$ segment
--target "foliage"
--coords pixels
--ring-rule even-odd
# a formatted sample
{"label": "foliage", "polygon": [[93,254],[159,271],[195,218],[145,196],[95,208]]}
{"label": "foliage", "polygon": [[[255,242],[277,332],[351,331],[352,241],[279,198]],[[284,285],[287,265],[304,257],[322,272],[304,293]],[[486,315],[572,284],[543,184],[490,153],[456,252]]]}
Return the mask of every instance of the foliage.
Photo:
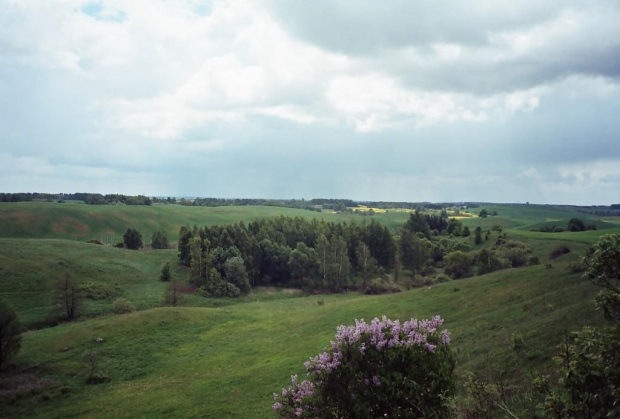
{"label": "foliage", "polygon": [[620,234],[607,234],[601,238],[599,242],[588,251],[583,262],[586,267],[586,271],[584,277],[590,281],[595,285],[603,288],[596,300],[599,308],[603,310],[605,317],[613,320],[617,323],[620,323]]}
{"label": "foliage", "polygon": [[55,301],[58,308],[66,317],[70,321],[74,319],[78,314],[82,306],[85,296],[79,283],[67,272],[57,282],[55,289]]}
{"label": "foliage", "polygon": [[616,402],[620,397],[620,329],[616,327],[608,330],[600,330],[590,327],[585,327],[580,331],[571,333],[564,344],[559,346],[559,353],[556,360],[561,365],[560,370],[561,377],[558,387],[553,387],[549,381],[549,377],[540,377],[534,382],[546,396],[545,403],[540,407],[558,417],[620,417],[620,407]]}
{"label": "foliage", "polygon": [[384,316],[381,321],[375,317],[370,324],[357,320],[355,326],[340,326],[331,347],[305,363],[309,379],[297,382],[297,376],[291,377],[291,386],[274,395],[273,409],[282,417],[404,417],[450,417],[450,402],[455,386],[453,375],[455,362],[449,347],[450,336],[447,330],[439,330],[444,321],[438,316],[428,320],[412,319],[401,324]]}
{"label": "foliage", "polygon": [[123,237],[124,246],[128,249],[135,250],[141,249],[143,245],[142,236],[138,231],[134,229],[128,228],[124,234]]}
{"label": "foliage", "polygon": [[154,249],[167,249],[169,246],[169,242],[166,231],[161,230],[163,231],[157,231],[153,233],[151,240],[151,247]]}
{"label": "foliage", "polygon": [[229,282],[224,281],[218,271],[214,268],[212,268],[209,273],[209,279],[200,289],[203,296],[208,297],[227,297],[234,298],[239,297],[241,293],[240,289],[233,284]]}
{"label": "foliage", "polygon": [[605,317],[615,322],[615,327],[599,329],[585,326],[580,332],[572,332],[567,338],[564,344],[559,347],[559,354],[556,359],[560,365],[560,375],[559,386],[555,389],[549,382],[548,377],[541,377],[535,382],[546,397],[543,408],[559,417],[620,417],[620,406],[617,402],[620,398],[620,234],[608,234],[601,238],[599,242],[587,251],[583,264],[587,267],[584,277],[604,290],[596,297],[597,306],[603,310]]}
{"label": "foliage", "polygon": [[482,209],[479,214],[479,217],[482,218],[486,218],[488,215],[488,213],[486,209]]}
{"label": "foliage", "polygon": [[80,284],[80,288],[85,298],[93,300],[105,300],[118,295],[121,291],[120,287],[116,284],[105,283],[99,282],[92,282],[91,281]]}
{"label": "foliage", "polygon": [[164,294],[164,305],[176,307],[177,306],[182,305],[184,298],[180,291],[181,286],[181,282],[177,279],[173,279],[169,281]]}
{"label": "foliage", "polygon": [[466,278],[472,275],[472,266],[473,258],[470,254],[460,251],[456,251],[450,253],[444,257],[444,267],[446,274],[450,275],[453,279],[459,279]]}
{"label": "foliage", "polygon": [[227,259],[224,265],[224,271],[226,276],[226,280],[231,283],[239,289],[241,293],[246,294],[250,291],[251,287],[248,278],[243,259],[239,256],[238,256]]}
{"label": "foliage", "polygon": [[116,314],[124,314],[131,313],[135,311],[135,308],[133,304],[128,300],[124,298],[119,298],[114,301],[113,306],[115,315]]}
{"label": "foliage", "polygon": [[371,281],[368,286],[364,290],[364,294],[370,295],[374,295],[392,293],[396,293],[401,291],[400,287],[391,281],[387,280],[379,279],[378,278]]}
{"label": "foliage", "polygon": [[585,231],[586,229],[585,223],[584,223],[582,219],[578,218],[571,218],[568,223],[567,228],[568,231],[575,232]]}
{"label": "foliage", "polygon": [[160,280],[163,281],[168,281],[171,279],[170,262],[166,261],[168,262],[163,263],[160,270]]}
{"label": "foliage", "polygon": [[4,301],[0,300],[0,371],[11,358],[17,354],[21,347],[20,322],[14,310]]}

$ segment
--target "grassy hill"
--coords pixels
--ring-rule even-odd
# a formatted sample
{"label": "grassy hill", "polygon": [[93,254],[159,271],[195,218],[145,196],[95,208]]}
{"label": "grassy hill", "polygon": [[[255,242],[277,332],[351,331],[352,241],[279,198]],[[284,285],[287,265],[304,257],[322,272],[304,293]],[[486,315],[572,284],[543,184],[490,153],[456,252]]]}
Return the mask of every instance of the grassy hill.
{"label": "grassy hill", "polygon": [[[26,333],[17,363],[23,366],[36,366],[26,372],[33,375],[31,387],[41,386],[41,378],[53,384],[37,391],[40,395],[26,396],[5,407],[8,414],[17,416],[35,414],[47,417],[86,416],[97,417],[178,416],[231,417],[264,417],[270,415],[271,393],[286,385],[291,374],[303,373],[303,361],[319,352],[329,342],[338,324],[351,324],[356,319],[385,315],[403,319],[441,314],[452,333],[460,371],[469,369],[493,376],[508,375],[512,380],[529,382],[529,368],[547,364],[565,329],[572,330],[597,319],[591,300],[597,290],[566,269],[566,264],[577,254],[555,261],[551,270],[543,265],[497,272],[483,276],[392,295],[371,297],[354,294],[308,297],[247,303],[218,308],[158,308],[121,316],[104,317]],[[86,366],[83,360],[84,350],[97,351],[101,370],[112,379],[108,384],[83,385]],[[513,335],[523,335],[524,349],[515,352]],[[104,338],[104,343],[95,343],[97,337]]]}
{"label": "grassy hill", "polygon": [[[84,241],[91,239],[97,239],[107,243],[122,241],[122,234],[129,228],[134,228],[141,232],[144,240],[148,244],[153,233],[159,230],[167,231],[170,241],[176,241],[179,228],[184,225],[216,225],[236,223],[240,221],[248,222],[264,218],[273,218],[280,215],[291,217],[318,218],[336,222],[346,221],[369,222],[371,217],[349,214],[320,213],[306,210],[279,207],[257,206],[198,207],[175,205],[132,206],[69,204],[63,204],[43,202],[22,202],[20,203],[0,203],[0,237],[15,238],[57,238]],[[405,212],[390,212],[376,215],[371,218],[393,229],[400,228],[409,215]]]}

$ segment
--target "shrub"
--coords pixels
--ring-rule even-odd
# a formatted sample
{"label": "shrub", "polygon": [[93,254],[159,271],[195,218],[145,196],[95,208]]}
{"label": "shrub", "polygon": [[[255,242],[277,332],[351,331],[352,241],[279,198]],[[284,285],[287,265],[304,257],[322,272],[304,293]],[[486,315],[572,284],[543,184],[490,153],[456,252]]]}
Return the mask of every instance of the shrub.
{"label": "shrub", "polygon": [[133,304],[128,300],[124,298],[119,298],[114,301],[113,305],[115,314],[125,314],[130,313],[135,311],[135,308]]}
{"label": "shrub", "polygon": [[471,272],[473,257],[470,255],[461,251],[455,251],[445,256],[444,261],[444,268],[446,273],[455,279],[465,278],[471,276]]}
{"label": "shrub", "polygon": [[371,295],[376,295],[390,293],[396,293],[402,291],[396,284],[389,280],[375,279],[370,282],[370,283],[364,290],[364,294]]}
{"label": "shrub", "polygon": [[141,234],[137,230],[128,228],[123,236],[123,243],[127,249],[137,250],[143,247],[143,243]]}
{"label": "shrub", "polygon": [[165,281],[169,281],[171,278],[170,266],[170,262],[165,262],[161,267],[160,276],[160,280]]}
{"label": "shrub", "polygon": [[107,284],[103,283],[88,282],[81,284],[80,283],[79,287],[83,294],[85,298],[96,300],[102,300],[109,299],[114,296],[119,294],[121,291],[118,285]]}
{"label": "shrub", "polygon": [[449,276],[446,275],[442,273],[439,273],[435,278],[434,282],[436,283],[440,283],[447,282],[450,280]]}
{"label": "shrub", "polygon": [[151,240],[151,247],[154,249],[167,249],[169,246],[169,241],[166,232],[162,230],[163,231],[158,231],[153,233]]}
{"label": "shrub", "polygon": [[17,316],[13,309],[8,304],[3,301],[0,301],[0,370],[3,368],[8,360],[17,354],[21,346],[20,324]]}
{"label": "shrub", "polygon": [[357,320],[355,326],[339,326],[332,346],[305,363],[308,379],[298,383],[297,376],[291,376],[291,386],[274,395],[275,402],[272,407],[281,417],[447,417],[451,414],[450,401],[454,393],[455,383],[453,375],[455,363],[449,346],[450,336],[447,330],[439,330],[444,322],[438,315],[429,320],[412,319],[401,324],[383,316],[382,320],[375,318],[370,324]]}
{"label": "shrub", "polygon": [[100,245],[104,245],[103,244],[100,240],[96,239],[91,239],[87,241],[87,243]]}
{"label": "shrub", "polygon": [[560,245],[554,249],[550,255],[550,259],[555,259],[567,254],[571,251],[569,247],[565,245]]}

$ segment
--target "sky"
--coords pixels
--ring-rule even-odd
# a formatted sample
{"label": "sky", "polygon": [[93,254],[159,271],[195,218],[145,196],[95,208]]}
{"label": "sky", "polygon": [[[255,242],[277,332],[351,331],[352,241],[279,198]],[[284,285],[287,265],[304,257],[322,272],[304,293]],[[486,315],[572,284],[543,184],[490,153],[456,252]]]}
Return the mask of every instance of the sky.
{"label": "sky", "polygon": [[417,0],[231,0],[0,0],[0,192],[86,192],[236,198],[347,198],[357,200],[456,202],[467,201],[600,205],[620,202],[620,1],[591,1]]}

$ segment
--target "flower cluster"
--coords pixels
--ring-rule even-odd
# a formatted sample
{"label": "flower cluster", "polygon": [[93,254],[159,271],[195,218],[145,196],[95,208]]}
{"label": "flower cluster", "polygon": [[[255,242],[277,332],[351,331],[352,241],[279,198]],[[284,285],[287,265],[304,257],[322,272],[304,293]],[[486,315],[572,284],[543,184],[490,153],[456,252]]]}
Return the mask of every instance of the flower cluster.
{"label": "flower cluster", "polygon": [[[428,341],[429,336],[439,336],[442,343],[446,346],[450,341],[450,334],[446,329],[438,331],[445,321],[439,316],[435,316],[428,320],[418,320],[413,318],[401,325],[399,320],[392,321],[384,315],[381,320],[374,318],[369,325],[363,320],[355,320],[355,326],[339,326],[335,335],[336,341],[330,342],[331,350],[324,349],[318,356],[311,358],[304,364],[308,373],[328,373],[340,366],[342,358],[342,350],[346,347],[351,347],[363,339],[368,341],[370,347],[380,351],[386,348],[391,348],[401,346],[422,346],[427,348],[429,352],[434,353],[436,345]],[[361,342],[359,350],[363,356],[368,349],[366,342]]]}
{"label": "flower cluster", "polygon": [[[334,341],[330,342],[330,348],[325,348],[321,353],[305,362],[308,379],[298,383],[297,376],[291,376],[291,385],[279,393],[274,393],[273,409],[282,417],[299,417],[312,411],[313,397],[321,397],[321,389],[326,382],[343,373],[341,369],[344,362],[350,368],[352,350],[359,355],[361,362],[373,363],[377,355],[383,352],[391,353],[392,348],[401,348],[434,357],[438,345],[447,346],[450,342],[449,331],[440,329],[444,322],[438,315],[427,320],[412,319],[401,324],[399,320],[392,321],[383,315],[382,319],[374,318],[369,324],[363,320],[356,320],[354,326],[338,326]],[[383,388],[381,367],[377,365],[366,372],[373,370],[377,372],[370,375],[357,375],[355,379],[363,387],[378,389]]]}

